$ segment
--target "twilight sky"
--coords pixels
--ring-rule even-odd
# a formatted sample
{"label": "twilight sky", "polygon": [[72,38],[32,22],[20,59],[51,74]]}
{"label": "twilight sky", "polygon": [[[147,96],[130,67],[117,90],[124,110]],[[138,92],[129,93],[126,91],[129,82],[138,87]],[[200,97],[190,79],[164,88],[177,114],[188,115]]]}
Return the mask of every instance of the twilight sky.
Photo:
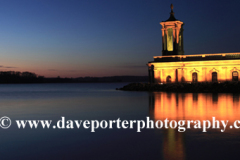
{"label": "twilight sky", "polygon": [[170,1],[154,0],[0,0],[0,69],[4,71],[28,71],[48,77],[54,77],[58,76],[65,77],[98,76],[131,75],[147,75],[147,62],[153,60],[153,56],[160,56],[162,48],[161,31],[161,26],[159,22],[164,21],[169,18],[170,8],[172,2],[174,6],[175,17],[185,23],[184,28],[184,46],[185,54],[239,52],[240,52],[240,0],[220,0],[216,1],[204,0],[197,1],[193,0],[174,0]]}

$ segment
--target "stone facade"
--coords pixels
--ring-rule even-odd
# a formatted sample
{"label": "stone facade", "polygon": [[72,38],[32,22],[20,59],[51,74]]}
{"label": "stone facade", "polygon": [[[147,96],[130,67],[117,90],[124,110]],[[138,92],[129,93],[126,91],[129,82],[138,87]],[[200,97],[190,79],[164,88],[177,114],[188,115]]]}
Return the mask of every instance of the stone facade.
{"label": "stone facade", "polygon": [[[149,79],[151,83],[160,83],[183,82],[212,82],[235,81],[239,81],[240,61],[240,53],[226,53],[224,54],[212,54],[196,55],[174,56],[171,57],[167,56],[162,56],[154,57],[155,61],[148,63]],[[197,58],[200,60],[190,60],[187,58]],[[179,60],[175,59],[179,57]],[[164,60],[168,58],[168,61]]]}

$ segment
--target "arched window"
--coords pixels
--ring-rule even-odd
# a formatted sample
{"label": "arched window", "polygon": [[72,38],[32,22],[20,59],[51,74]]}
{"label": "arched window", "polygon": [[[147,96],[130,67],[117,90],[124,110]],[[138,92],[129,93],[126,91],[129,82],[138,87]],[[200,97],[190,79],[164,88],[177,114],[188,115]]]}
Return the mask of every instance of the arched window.
{"label": "arched window", "polygon": [[217,78],[217,72],[212,72],[212,82],[217,82],[218,81]]}
{"label": "arched window", "polygon": [[233,71],[232,74],[232,81],[238,81],[238,72],[237,71]]}
{"label": "arched window", "polygon": [[192,75],[192,82],[197,82],[198,81],[197,77],[197,73],[195,72],[193,72]]}
{"label": "arched window", "polygon": [[171,76],[167,76],[166,81],[168,83],[172,82],[171,81]]}

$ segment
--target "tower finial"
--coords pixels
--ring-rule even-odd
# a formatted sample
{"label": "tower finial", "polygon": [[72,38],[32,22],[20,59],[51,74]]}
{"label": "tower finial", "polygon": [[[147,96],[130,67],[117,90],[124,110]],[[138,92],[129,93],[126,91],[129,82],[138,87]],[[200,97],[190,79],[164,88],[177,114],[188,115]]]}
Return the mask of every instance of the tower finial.
{"label": "tower finial", "polygon": [[170,15],[174,17],[173,7],[174,7],[172,3],[170,6],[171,10]]}
{"label": "tower finial", "polygon": [[173,7],[174,7],[172,3],[170,6],[171,10],[169,19],[165,21],[173,21],[177,20],[174,16]]}
{"label": "tower finial", "polygon": [[172,3],[171,6],[170,4],[171,12],[173,12],[173,7],[174,7]]}

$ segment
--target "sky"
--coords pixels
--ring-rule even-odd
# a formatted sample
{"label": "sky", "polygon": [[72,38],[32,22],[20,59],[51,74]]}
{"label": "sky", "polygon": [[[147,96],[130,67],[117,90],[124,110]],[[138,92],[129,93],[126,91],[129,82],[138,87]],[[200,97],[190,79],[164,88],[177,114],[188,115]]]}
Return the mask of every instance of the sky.
{"label": "sky", "polygon": [[240,14],[239,10],[240,4],[240,0],[233,0],[229,1],[223,0],[214,1],[206,0],[197,1],[193,0],[174,0],[170,1],[166,0],[59,0],[0,0],[0,70],[5,71],[29,71],[45,77],[82,77],[89,76],[96,77],[129,75],[144,76],[148,74],[146,64],[153,60],[153,56],[161,56],[162,47],[161,26],[159,23],[168,19],[170,15],[170,4],[173,3],[174,7],[175,18],[185,23],[184,27],[183,37],[185,54],[225,53],[234,52],[240,52]]}

